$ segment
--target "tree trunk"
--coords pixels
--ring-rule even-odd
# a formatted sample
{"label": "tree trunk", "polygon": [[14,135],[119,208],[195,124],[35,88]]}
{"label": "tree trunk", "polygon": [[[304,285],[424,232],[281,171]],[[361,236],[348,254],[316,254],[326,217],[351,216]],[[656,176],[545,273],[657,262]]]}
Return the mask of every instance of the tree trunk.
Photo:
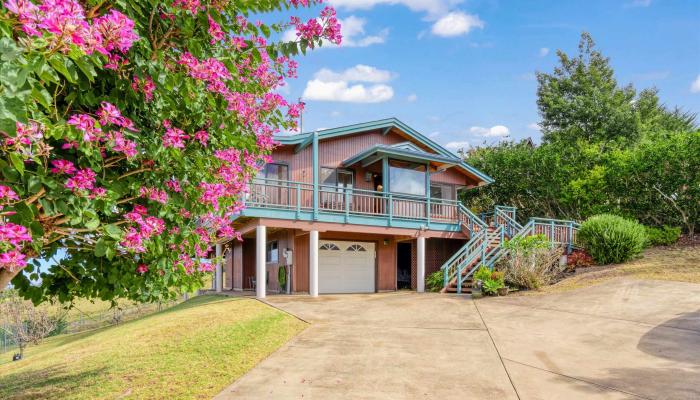
{"label": "tree trunk", "polygon": [[3,291],[8,286],[11,281],[21,270],[22,269],[18,269],[14,271],[10,271],[6,269],[2,268],[1,270],[0,268],[0,291]]}

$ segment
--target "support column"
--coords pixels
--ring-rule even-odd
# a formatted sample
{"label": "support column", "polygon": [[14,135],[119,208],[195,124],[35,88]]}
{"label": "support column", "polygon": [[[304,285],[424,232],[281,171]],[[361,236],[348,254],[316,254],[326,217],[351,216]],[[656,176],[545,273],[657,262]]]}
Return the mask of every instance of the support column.
{"label": "support column", "polygon": [[266,271],[266,226],[260,225],[256,227],[256,294],[257,298],[261,299],[266,297],[266,280],[267,276]]}
{"label": "support column", "polygon": [[417,292],[421,293],[425,291],[425,251],[426,241],[425,237],[417,237],[417,283],[416,281]]}
{"label": "support column", "polygon": [[222,244],[216,244],[216,255],[217,259],[215,272],[216,290],[217,293],[221,293],[223,289],[223,279],[222,256]]}
{"label": "support column", "polygon": [[315,230],[310,231],[309,252],[309,292],[310,296],[314,297],[318,297],[318,267],[319,233]]}

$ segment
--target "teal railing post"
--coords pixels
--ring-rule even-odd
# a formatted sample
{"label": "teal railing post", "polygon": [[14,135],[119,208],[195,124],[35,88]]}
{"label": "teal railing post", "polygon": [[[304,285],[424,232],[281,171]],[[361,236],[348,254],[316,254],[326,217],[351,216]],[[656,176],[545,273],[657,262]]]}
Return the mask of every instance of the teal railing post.
{"label": "teal railing post", "polygon": [[572,250],[573,242],[572,238],[573,234],[573,226],[572,222],[568,222],[567,245],[567,254],[571,254]]}
{"label": "teal railing post", "polygon": [[550,241],[552,245],[553,245],[555,241],[554,226],[554,221],[550,221]]}
{"label": "teal railing post", "polygon": [[346,188],[344,190],[344,200],[345,218],[345,222],[348,223],[349,221],[350,201],[350,190]]}
{"label": "teal railing post", "polygon": [[313,135],[312,146],[313,168],[313,219],[316,220],[318,219],[319,204],[319,159],[318,146],[319,148],[318,132],[314,130]]}
{"label": "teal railing post", "polygon": [[426,210],[427,226],[430,227],[431,217],[431,201],[430,194],[427,198],[426,206]]}
{"label": "teal railing post", "polygon": [[393,197],[391,193],[388,193],[388,210],[389,222],[389,226],[392,226],[393,222]]}
{"label": "teal railing post", "polygon": [[296,217],[298,220],[300,216],[301,206],[301,186],[298,182],[296,185]]}

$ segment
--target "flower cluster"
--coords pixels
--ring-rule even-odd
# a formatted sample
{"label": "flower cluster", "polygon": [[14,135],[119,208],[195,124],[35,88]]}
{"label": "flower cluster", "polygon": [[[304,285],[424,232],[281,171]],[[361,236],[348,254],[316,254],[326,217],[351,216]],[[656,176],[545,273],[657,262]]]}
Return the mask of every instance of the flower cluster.
{"label": "flower cluster", "polygon": [[166,204],[168,200],[168,194],[163,190],[151,187],[141,187],[139,191],[140,196],[148,199],[162,204]]}
{"label": "flower cluster", "polygon": [[153,80],[149,75],[143,78],[139,78],[138,76],[134,75],[132,83],[132,89],[136,92],[143,92],[146,102],[152,101],[154,92],[156,88]]}
{"label": "flower cluster", "polygon": [[12,201],[16,201],[20,199],[19,198],[16,193],[15,191],[8,187],[3,185],[0,185],[0,212],[3,208],[3,205]]}
{"label": "flower cluster", "polygon": [[336,15],[335,10],[331,7],[325,7],[322,12],[319,19],[313,18],[304,23],[297,17],[292,17],[291,22],[295,27],[297,37],[308,41],[311,48],[314,46],[313,40],[320,37],[338,45],[342,42],[341,27]]}
{"label": "flower cluster", "polygon": [[[100,107],[97,111],[97,115],[99,119],[99,125],[97,120],[88,114],[75,114],[70,117],[67,123],[75,128],[82,133],[82,142],[87,143],[95,142],[100,143],[107,142],[111,145],[111,149],[116,152],[121,152],[129,158],[136,156],[138,152],[136,142],[126,138],[123,131],[137,131],[133,123],[130,119],[123,116],[118,108],[109,102],[102,102]],[[112,130],[105,132],[101,128],[110,124],[122,129],[120,130]]]}
{"label": "flower cluster", "polygon": [[87,54],[91,54],[96,51],[105,55],[117,56],[114,51],[126,53],[133,44],[139,38],[134,29],[134,22],[123,14],[113,9],[107,14],[93,20],[91,25],[87,20],[82,6],[77,0],[45,0],[38,6],[28,0],[8,0],[3,4],[9,11],[17,16],[23,32],[31,37],[41,37],[45,35],[51,36],[50,47],[67,53],[70,49],[70,45],[75,45]]}
{"label": "flower cluster", "polygon": [[96,174],[94,171],[89,168],[78,169],[73,176],[66,181],[65,186],[68,190],[69,189],[74,192],[81,191],[85,191],[94,189]]}
{"label": "flower cluster", "polygon": [[22,268],[26,266],[26,257],[21,251],[22,245],[26,242],[31,242],[32,238],[26,227],[12,223],[0,223],[0,268],[4,268],[13,271],[17,268]]}
{"label": "flower cluster", "polygon": [[162,219],[152,216],[147,216],[147,208],[136,204],[133,211],[125,214],[125,219],[138,227],[138,229],[134,226],[129,227],[120,245],[129,251],[136,253],[142,253],[146,252],[144,241],[161,234],[165,231],[165,223]]}

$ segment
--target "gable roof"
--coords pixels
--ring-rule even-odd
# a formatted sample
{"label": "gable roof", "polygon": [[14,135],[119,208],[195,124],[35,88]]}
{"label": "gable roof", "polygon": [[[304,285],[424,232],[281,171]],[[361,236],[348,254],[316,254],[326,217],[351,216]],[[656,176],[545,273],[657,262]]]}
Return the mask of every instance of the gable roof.
{"label": "gable roof", "polygon": [[[319,141],[336,137],[355,134],[375,130],[382,130],[384,134],[389,133],[392,129],[396,129],[402,132],[414,141],[437,153],[437,157],[441,159],[448,160],[457,166],[475,176],[486,184],[493,183],[493,179],[484,173],[466,163],[458,156],[412,128],[396,118],[390,118],[334,128],[320,130],[316,131]],[[274,139],[282,145],[296,145],[295,152],[299,152],[311,144],[313,140],[314,132],[307,132],[293,135],[275,135]],[[368,150],[382,150],[406,152],[415,151],[412,149],[408,149],[405,143],[400,143],[404,147],[394,148],[373,148]],[[409,142],[406,142],[416,150],[428,155],[428,153]]]}

